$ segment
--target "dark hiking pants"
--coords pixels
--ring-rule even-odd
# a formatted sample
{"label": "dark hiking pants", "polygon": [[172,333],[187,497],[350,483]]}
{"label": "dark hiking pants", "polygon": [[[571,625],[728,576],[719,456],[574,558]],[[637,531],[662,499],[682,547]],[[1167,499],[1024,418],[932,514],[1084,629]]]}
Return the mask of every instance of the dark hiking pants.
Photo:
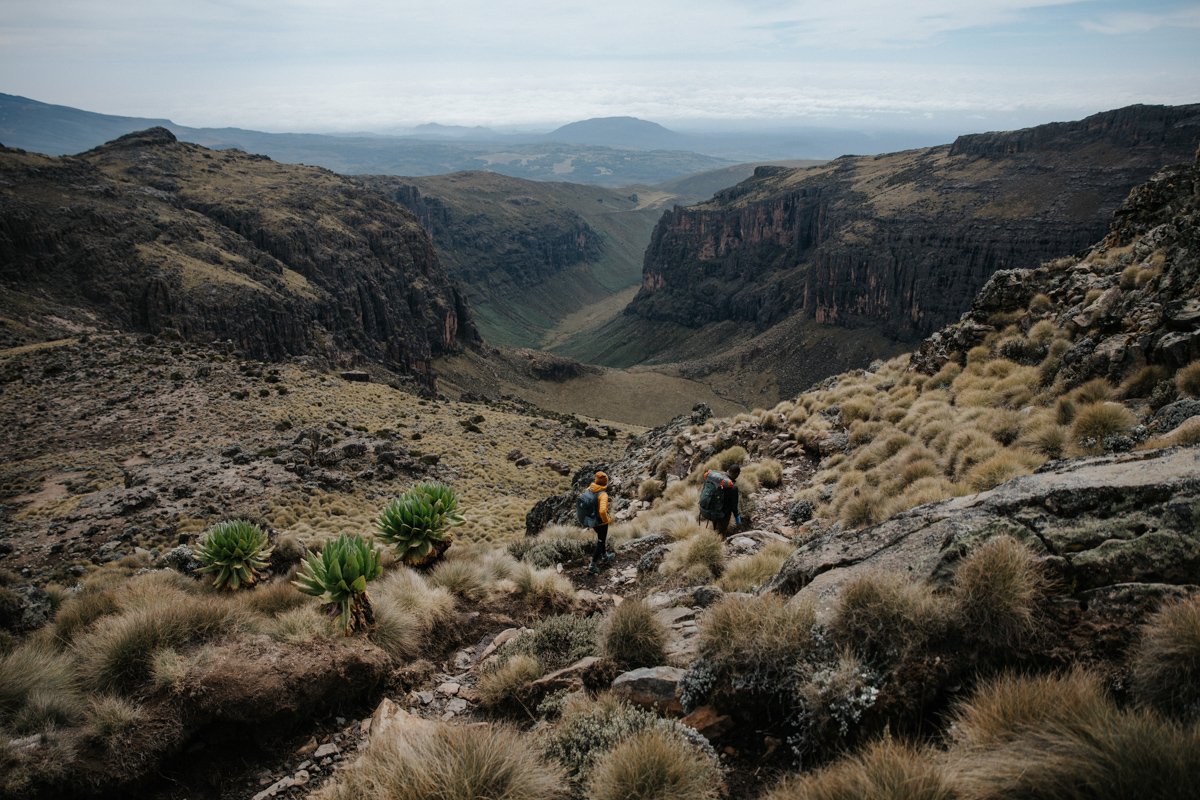
{"label": "dark hiking pants", "polygon": [[597,538],[592,558],[592,563],[599,564],[605,560],[606,552],[606,544],[608,529],[608,524],[602,524],[594,528]]}

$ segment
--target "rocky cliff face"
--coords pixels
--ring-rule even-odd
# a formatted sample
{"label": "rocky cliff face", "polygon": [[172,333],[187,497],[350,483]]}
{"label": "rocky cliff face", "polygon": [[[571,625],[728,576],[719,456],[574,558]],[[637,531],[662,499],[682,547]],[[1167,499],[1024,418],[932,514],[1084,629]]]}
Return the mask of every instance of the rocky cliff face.
{"label": "rocky cliff face", "polygon": [[2,338],[9,346],[101,328],[173,334],[199,342],[229,339],[248,356],[272,359],[313,353],[346,363],[368,359],[417,376],[428,376],[431,359],[477,337],[464,299],[440,266],[427,235],[403,207],[326,170],[278,164],[264,157],[180,143],[164,128],[129,135],[74,158],[47,158],[12,150],[0,150],[0,282],[5,296]]}
{"label": "rocky cliff face", "polygon": [[762,331],[796,314],[829,326],[870,326],[899,341],[924,337],[961,315],[991,274],[1001,269],[1029,266],[1085,248],[1103,235],[1109,220],[1129,190],[1166,164],[1190,161],[1200,135],[1200,105],[1178,107],[1129,107],[1070,123],[1059,123],[1013,132],[964,136],[952,145],[875,157],[843,157],[822,167],[799,170],[760,168],[752,178],[700,205],[668,211],[659,222],[646,255],[642,290],[627,311],[642,318],[694,327],[728,319]]}

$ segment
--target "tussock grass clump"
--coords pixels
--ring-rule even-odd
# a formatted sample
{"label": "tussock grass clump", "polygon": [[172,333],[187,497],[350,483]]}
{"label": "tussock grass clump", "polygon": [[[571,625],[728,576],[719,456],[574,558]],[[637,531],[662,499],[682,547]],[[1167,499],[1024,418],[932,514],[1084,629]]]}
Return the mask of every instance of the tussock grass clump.
{"label": "tussock grass clump", "polygon": [[[560,563],[567,563],[585,557],[589,551],[589,542],[578,536],[573,537],[559,536],[552,537],[544,533],[530,542],[522,542],[519,548],[519,559],[538,569],[553,567]],[[591,532],[587,530],[587,536],[591,537]],[[512,550],[516,556],[516,550]]]}
{"label": "tussock grass clump", "polygon": [[700,622],[698,641],[700,655],[733,672],[781,668],[798,660],[813,643],[813,626],[817,620],[812,604],[791,603],[773,593],[754,597],[728,597],[711,607]]}
{"label": "tussock grass clump", "polygon": [[1069,429],[1063,426],[1047,421],[1033,428],[1022,442],[1034,451],[1051,459],[1061,459],[1066,451],[1070,440]]}
{"label": "tussock grass clump", "polygon": [[850,581],[842,590],[829,630],[835,642],[849,646],[862,658],[875,665],[886,665],[910,652],[921,649],[927,642],[939,638],[945,633],[948,622],[948,611],[944,601],[934,595],[928,586],[912,582],[902,575],[888,572],[877,571],[864,574]]}
{"label": "tussock grass clump", "polygon": [[724,560],[724,546],[722,538],[712,530],[702,530],[690,538],[677,542],[671,549],[664,560],[661,568],[663,572],[670,574],[680,573],[689,579],[705,581],[710,580],[721,573]]}
{"label": "tussock grass clump", "polygon": [[1163,436],[1153,438],[1142,443],[1139,448],[1150,449],[1174,446],[1188,446],[1200,444],[1200,419],[1191,418],[1180,425],[1174,430]]}
{"label": "tussock grass clump", "polygon": [[1175,377],[1175,383],[1179,392],[1190,397],[1200,397],[1200,361],[1193,361],[1184,367],[1178,370]]}
{"label": "tussock grass clump", "polygon": [[520,653],[481,671],[477,688],[481,703],[487,708],[495,709],[500,707],[519,703],[519,698],[524,687],[541,677],[545,671],[539,659],[526,653]]}
{"label": "tussock grass clump", "polygon": [[258,585],[253,591],[239,593],[236,598],[248,611],[258,614],[273,617],[290,610],[314,604],[311,597],[302,593],[287,579],[280,579],[264,584]]}
{"label": "tussock grass clump", "polygon": [[660,728],[648,728],[633,735],[616,745],[607,755],[600,759],[592,771],[586,795],[594,800],[716,800],[721,797],[722,781],[720,771],[709,757],[697,750],[683,738]]}
{"label": "tussock grass clump", "polygon": [[782,481],[783,466],[777,459],[764,459],[753,468],[753,477],[760,486],[766,488],[774,488],[779,486]]}
{"label": "tussock grass clump", "polygon": [[401,568],[387,575],[372,588],[374,606],[378,617],[379,605],[391,603],[395,609],[412,614],[418,621],[422,630],[429,631],[454,619],[456,612],[456,601],[453,595],[444,588],[432,585],[420,574],[408,568]]}
{"label": "tussock grass clump", "polygon": [[[706,466],[707,469],[717,469],[722,471],[726,471],[735,464],[742,464],[746,461],[747,455],[746,448],[736,445],[719,452]],[[700,477],[702,477],[704,470],[700,470]]]}
{"label": "tussock grass clump", "polygon": [[180,595],[164,594],[159,603],[131,610],[120,615],[105,617],[75,643],[75,652],[79,660],[79,675],[88,687],[108,691],[130,691],[150,677],[151,658],[161,648],[179,648],[208,641],[245,630],[251,625],[248,614],[224,602],[197,603],[191,598]]}
{"label": "tussock grass clump", "polygon": [[541,758],[517,731],[498,725],[466,726],[423,722],[393,726],[385,736],[374,737],[361,758],[341,772],[338,780],[319,794],[320,800],[357,800],[386,797],[390,800],[479,800],[483,798],[503,798],[507,800],[550,800],[564,796],[562,772]]}
{"label": "tussock grass clump", "polygon": [[955,570],[952,588],[955,615],[960,628],[981,645],[999,650],[1015,649],[1028,640],[1036,628],[1038,602],[1047,588],[1047,581],[1036,555],[1025,545],[1010,536],[998,536],[987,541],[966,557]]}
{"label": "tussock grass clump", "polygon": [[730,592],[749,592],[762,585],[776,574],[793,551],[792,545],[785,542],[772,542],[757,553],[748,557],[730,561],[716,583],[722,590]]}
{"label": "tussock grass clump", "polygon": [[568,578],[558,573],[554,568],[534,569],[526,564],[519,564],[514,571],[511,579],[516,589],[517,595],[524,598],[534,607],[546,610],[562,610],[570,606],[575,597],[575,587]]}
{"label": "tussock grass clump", "polygon": [[848,529],[857,529],[876,524],[886,518],[889,511],[888,504],[883,496],[874,489],[865,486],[854,491],[842,504],[839,518]]}
{"label": "tussock grass clump", "polygon": [[1035,466],[1041,463],[1041,459],[1029,453],[1023,454],[1013,450],[1004,450],[971,468],[965,477],[965,482],[975,491],[985,491],[1018,476],[1030,474]]}
{"label": "tussock grass clump", "polygon": [[138,705],[125,698],[114,695],[100,695],[94,697],[89,701],[86,714],[86,723],[94,735],[103,740],[108,741],[127,733],[143,723],[147,717],[146,712]]}
{"label": "tussock grass clump", "polygon": [[429,573],[429,582],[435,586],[443,587],[456,596],[469,601],[479,601],[488,595],[490,586],[488,576],[484,574],[477,564],[466,560],[452,559],[440,561]]}
{"label": "tussock grass clump", "polygon": [[1072,440],[1082,449],[1089,452],[1098,452],[1103,449],[1105,437],[1126,433],[1137,423],[1136,416],[1121,404],[1110,402],[1098,402],[1079,408],[1072,426]]}
{"label": "tussock grass clump", "polygon": [[6,654],[0,655],[0,725],[11,724],[20,732],[32,732],[42,729],[43,723],[54,723],[65,713],[69,715],[81,705],[77,690],[73,663],[69,655],[57,652],[53,647],[38,641],[27,641]]}
{"label": "tussock grass clump", "polygon": [[842,760],[813,773],[786,778],[764,796],[762,800],[960,800],[961,796],[956,790],[951,779],[928,751],[905,743],[886,738],[868,745],[859,755]]}
{"label": "tussock grass clump", "polygon": [[121,607],[116,591],[112,589],[90,589],[86,586],[81,591],[68,597],[57,611],[53,625],[54,636],[62,643],[69,643],[74,637],[88,628],[98,619],[118,612]]}
{"label": "tussock grass clump", "polygon": [[642,599],[636,598],[627,600],[611,611],[602,624],[599,634],[600,648],[603,654],[625,669],[655,666],[666,663],[666,645],[668,638],[668,631]]}
{"label": "tussock grass clump", "polygon": [[410,659],[419,656],[428,636],[430,629],[415,612],[405,609],[397,599],[390,595],[380,595],[373,602],[376,624],[370,635],[373,642],[396,660]]}
{"label": "tussock grass clump", "polygon": [[1079,404],[1086,405],[1107,401],[1112,398],[1114,390],[1111,384],[1103,378],[1096,378],[1083,383],[1071,393],[1071,397]]}
{"label": "tussock grass clump", "polygon": [[1117,393],[1119,397],[1124,399],[1149,397],[1157,385],[1168,378],[1169,374],[1168,370],[1160,365],[1148,365],[1129,376],[1120,386]]}
{"label": "tussock grass clump", "polygon": [[1144,627],[1132,660],[1132,687],[1134,695],[1140,703],[1169,717],[1200,718],[1200,595],[1166,604],[1152,616]]}
{"label": "tussock grass clump", "polygon": [[289,609],[278,614],[267,628],[267,633],[275,640],[291,644],[300,644],[316,640],[330,639],[338,634],[331,618],[312,605]]}
{"label": "tussock grass clump", "polygon": [[645,480],[640,484],[638,492],[639,501],[649,502],[661,497],[665,488],[665,482],[656,478],[650,478]]}
{"label": "tussock grass clump", "polygon": [[1104,800],[1131,798],[1188,798],[1194,796],[1196,782],[1200,777],[1200,729],[1182,727],[1144,712],[1120,711],[1106,695],[1097,677],[1078,671],[1059,677],[1003,677],[982,687],[958,712],[952,729],[954,737],[948,768],[959,791],[967,798],[1084,798]]}

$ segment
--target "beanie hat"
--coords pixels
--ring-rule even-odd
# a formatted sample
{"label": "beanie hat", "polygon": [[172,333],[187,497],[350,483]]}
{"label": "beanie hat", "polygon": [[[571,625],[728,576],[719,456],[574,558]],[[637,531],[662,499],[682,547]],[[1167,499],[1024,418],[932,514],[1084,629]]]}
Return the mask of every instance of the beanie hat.
{"label": "beanie hat", "polygon": [[595,473],[595,483],[601,486],[606,486],[609,479],[606,473],[599,471]]}

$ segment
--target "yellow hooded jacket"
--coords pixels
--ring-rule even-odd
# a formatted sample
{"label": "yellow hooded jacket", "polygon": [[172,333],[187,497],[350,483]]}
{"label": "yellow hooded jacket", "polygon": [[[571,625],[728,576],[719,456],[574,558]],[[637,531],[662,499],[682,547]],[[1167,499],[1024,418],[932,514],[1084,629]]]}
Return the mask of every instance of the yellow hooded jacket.
{"label": "yellow hooded jacket", "polygon": [[606,525],[611,522],[608,510],[608,499],[607,492],[608,476],[602,472],[597,472],[595,481],[589,486],[589,490],[597,495],[598,509],[598,513],[602,524]]}

